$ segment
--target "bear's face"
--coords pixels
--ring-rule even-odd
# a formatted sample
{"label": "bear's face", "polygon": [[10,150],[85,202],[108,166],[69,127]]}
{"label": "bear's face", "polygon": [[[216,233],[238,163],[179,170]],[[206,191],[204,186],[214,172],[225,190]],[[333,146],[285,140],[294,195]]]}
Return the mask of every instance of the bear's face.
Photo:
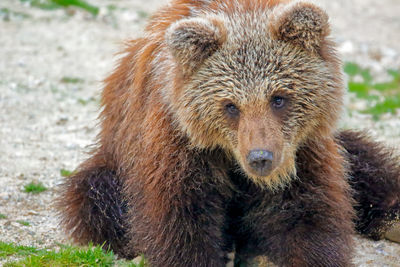
{"label": "bear's face", "polygon": [[[295,156],[297,148],[314,132],[328,125],[334,126],[336,118],[326,114],[330,112],[336,114],[341,107],[341,92],[330,66],[318,51],[323,35],[327,35],[326,16],[321,10],[307,4],[280,7],[272,13],[256,16],[249,14],[248,18],[241,16],[242,21],[237,21],[235,17],[217,16],[184,20],[173,25],[167,34],[167,39],[173,55],[183,75],[183,84],[181,89],[172,93],[179,98],[174,102],[175,118],[194,146],[201,148],[210,148],[221,147],[238,162],[244,172],[257,183],[274,188],[284,184],[295,175]],[[314,33],[308,33],[310,26]],[[293,26],[296,19],[301,21]],[[334,120],[327,124],[326,119]]]}

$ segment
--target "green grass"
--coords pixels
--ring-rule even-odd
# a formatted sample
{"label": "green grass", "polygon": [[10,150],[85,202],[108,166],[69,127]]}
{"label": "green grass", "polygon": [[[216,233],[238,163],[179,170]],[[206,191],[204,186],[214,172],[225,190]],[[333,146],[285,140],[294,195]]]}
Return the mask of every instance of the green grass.
{"label": "green grass", "polygon": [[31,6],[47,10],[52,10],[64,7],[69,7],[71,6],[80,8],[90,13],[94,16],[97,16],[99,12],[99,8],[83,0],[19,0],[22,2],[28,2]]}
{"label": "green grass", "polygon": [[65,169],[61,169],[60,171],[60,175],[64,177],[67,177],[72,175],[73,173],[74,172]]}
{"label": "green grass", "polygon": [[82,98],[79,98],[78,101],[81,105],[87,105],[88,104],[90,100],[86,100]]}
{"label": "green grass", "polygon": [[30,223],[27,221],[21,220],[17,220],[16,222],[24,226],[30,226]]}
{"label": "green grass", "polygon": [[7,219],[7,216],[1,213],[0,214],[0,219]]}
{"label": "green grass", "polygon": [[142,10],[138,10],[137,13],[139,17],[139,18],[144,19],[148,18],[150,16],[148,12],[147,14],[147,12]]}
{"label": "green grass", "polygon": [[37,194],[38,194],[42,192],[47,190],[47,188],[40,182],[32,182],[24,186],[24,192],[28,193]]}
{"label": "green grass", "polygon": [[112,251],[106,251],[100,246],[96,246],[90,245],[86,248],[82,248],[78,247],[61,245],[58,250],[49,250],[26,246],[19,246],[12,243],[0,242],[0,258],[6,258],[10,256],[16,256],[21,259],[9,261],[4,264],[5,267],[20,267],[24,266],[41,267],[54,267],[69,266],[73,267],[90,266],[112,266],[135,267],[144,267],[146,264],[143,258],[139,264],[135,264],[132,262],[124,260],[117,260]]}
{"label": "green grass", "polygon": [[11,243],[6,243],[2,241],[0,241],[0,259],[8,257],[14,255],[20,256],[24,256],[29,255],[33,253],[37,253],[38,251],[38,249],[33,247],[16,245]]}
{"label": "green grass", "polygon": [[83,79],[75,77],[70,77],[66,76],[62,78],[61,81],[61,82],[66,83],[72,83],[74,84],[78,83],[82,83],[83,81]]}
{"label": "green grass", "polygon": [[20,0],[20,1],[25,3],[29,3],[30,6],[46,10],[52,10],[60,8],[60,5],[57,4],[50,0]]}
{"label": "green grass", "polygon": [[59,251],[51,250],[41,250],[41,249],[34,251],[25,257],[19,260],[6,263],[4,266],[12,267],[29,266],[35,267],[58,266],[112,266],[115,258],[113,252],[109,251],[104,251],[101,247],[97,246],[90,246],[86,249],[69,246],[63,246]]}
{"label": "green grass", "polygon": [[93,97],[90,97],[86,99],[80,98],[77,100],[79,104],[84,105],[86,105],[92,102],[96,102],[95,103],[99,101],[97,99]]}
{"label": "green grass", "polygon": [[379,119],[380,115],[386,113],[388,113],[395,114],[396,110],[400,108],[400,94],[394,96],[393,97],[387,98],[383,101],[378,103],[372,107],[368,108],[363,112],[367,113],[372,114],[374,119]]}
{"label": "green grass", "polygon": [[21,18],[22,19],[29,18],[30,16],[28,14],[21,12],[14,11],[7,8],[0,8],[0,19],[2,19],[4,21],[9,21],[11,17]]}
{"label": "green grass", "polygon": [[349,91],[353,93],[358,97],[367,101],[367,107],[360,112],[371,114],[375,120],[379,119],[382,114],[388,113],[395,114],[397,109],[400,109],[400,72],[395,70],[389,70],[388,73],[391,78],[389,81],[381,83],[375,83],[369,70],[354,63],[349,62],[344,65],[344,71],[349,75],[349,81],[348,85]]}

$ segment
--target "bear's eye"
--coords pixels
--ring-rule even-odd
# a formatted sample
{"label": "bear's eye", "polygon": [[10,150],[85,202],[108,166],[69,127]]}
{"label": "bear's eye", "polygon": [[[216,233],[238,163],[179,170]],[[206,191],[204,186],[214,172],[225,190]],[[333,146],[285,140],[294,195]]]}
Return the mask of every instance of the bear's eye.
{"label": "bear's eye", "polygon": [[284,107],[285,103],[285,99],[283,97],[279,96],[274,96],[272,99],[272,106],[276,109],[280,109]]}
{"label": "bear's eye", "polygon": [[226,111],[229,115],[234,117],[239,115],[240,112],[238,108],[232,103],[229,103],[225,105],[225,109]]}

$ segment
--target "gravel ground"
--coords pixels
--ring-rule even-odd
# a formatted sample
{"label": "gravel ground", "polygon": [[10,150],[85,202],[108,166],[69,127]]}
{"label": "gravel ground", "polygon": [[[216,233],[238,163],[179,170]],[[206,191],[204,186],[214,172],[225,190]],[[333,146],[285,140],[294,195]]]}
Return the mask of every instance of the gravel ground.
{"label": "gravel ground", "polygon": [[[32,7],[15,0],[1,0],[0,5],[0,193],[0,213],[6,215],[7,219],[0,219],[0,240],[42,247],[54,247],[59,243],[69,242],[59,228],[52,203],[62,179],[60,169],[73,170],[86,156],[98,130],[96,121],[102,79],[109,73],[115,64],[115,53],[121,49],[123,41],[140,35],[147,16],[166,1],[148,0],[89,0],[101,8],[99,17],[95,18],[85,12],[74,9],[48,11]],[[385,70],[389,68],[400,69],[400,0],[338,0],[334,1],[324,0],[318,2],[330,15],[333,26],[333,36],[338,41],[343,58],[369,68],[377,79],[386,79]],[[354,262],[358,266],[400,266],[400,245],[386,241],[373,242],[356,236],[357,248]],[[368,128],[375,137],[397,147],[400,141],[400,114],[383,116],[377,123],[368,115],[351,112],[351,116],[345,115],[341,125],[362,128]],[[22,187],[32,181],[41,181],[49,190],[36,195],[24,193]],[[359,104],[349,97],[348,104],[350,109]],[[17,220],[29,221],[29,226],[22,226]],[[79,78],[72,82],[69,78]]]}

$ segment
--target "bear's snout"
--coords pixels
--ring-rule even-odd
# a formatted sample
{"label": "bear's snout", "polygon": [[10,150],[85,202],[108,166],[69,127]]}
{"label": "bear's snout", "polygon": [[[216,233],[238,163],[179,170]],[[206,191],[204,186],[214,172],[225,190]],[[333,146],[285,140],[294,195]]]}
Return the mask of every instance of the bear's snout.
{"label": "bear's snout", "polygon": [[247,160],[248,164],[257,175],[262,176],[266,176],[270,173],[272,169],[273,157],[273,152],[266,150],[258,149],[254,149],[256,150],[251,150],[247,156]]}

